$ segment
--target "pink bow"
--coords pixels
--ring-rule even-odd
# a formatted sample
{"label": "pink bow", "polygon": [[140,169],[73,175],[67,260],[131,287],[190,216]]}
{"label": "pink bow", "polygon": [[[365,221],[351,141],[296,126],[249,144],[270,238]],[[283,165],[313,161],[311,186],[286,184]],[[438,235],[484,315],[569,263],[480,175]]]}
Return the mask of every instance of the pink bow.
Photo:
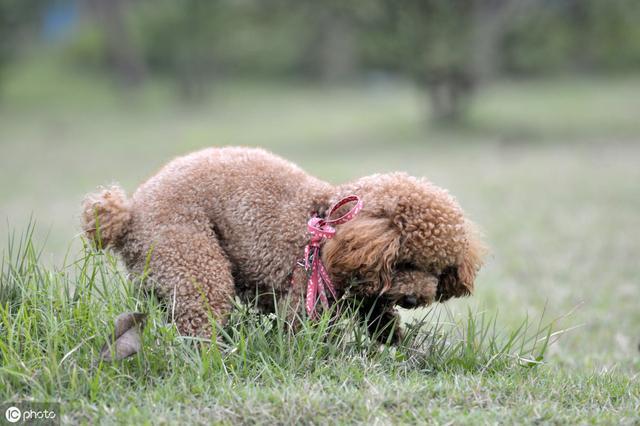
{"label": "pink bow", "polygon": [[[320,245],[325,238],[330,240],[334,236],[336,231],[334,226],[347,222],[357,215],[363,207],[363,203],[357,195],[351,195],[340,200],[331,208],[325,219],[314,217],[308,221],[307,228],[312,236],[304,251],[304,267],[309,277],[307,286],[306,301],[306,311],[311,318],[317,318],[316,305],[318,297],[326,310],[329,306],[326,291],[327,288],[333,299],[336,300],[335,290],[328,274],[322,262],[320,252]],[[353,208],[342,216],[336,219],[330,219],[331,215],[341,207],[350,202],[356,202]]]}

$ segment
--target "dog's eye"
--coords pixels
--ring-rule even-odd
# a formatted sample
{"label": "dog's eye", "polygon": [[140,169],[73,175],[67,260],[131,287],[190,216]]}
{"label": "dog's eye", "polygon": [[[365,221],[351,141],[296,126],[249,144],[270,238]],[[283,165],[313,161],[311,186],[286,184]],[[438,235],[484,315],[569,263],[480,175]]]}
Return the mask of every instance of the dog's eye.
{"label": "dog's eye", "polygon": [[414,264],[411,262],[401,262],[397,264],[396,269],[399,271],[411,271],[416,270],[418,269],[415,264]]}

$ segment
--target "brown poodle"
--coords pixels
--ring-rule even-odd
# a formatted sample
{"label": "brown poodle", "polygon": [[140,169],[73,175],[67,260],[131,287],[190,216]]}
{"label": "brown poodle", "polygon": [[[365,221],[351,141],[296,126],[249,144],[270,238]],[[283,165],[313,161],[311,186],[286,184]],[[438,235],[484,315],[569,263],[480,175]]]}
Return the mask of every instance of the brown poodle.
{"label": "brown poodle", "polygon": [[363,208],[352,220],[337,226],[334,238],[325,240],[321,246],[321,257],[339,299],[356,302],[370,332],[383,342],[397,342],[401,336],[395,307],[414,308],[469,294],[473,291],[475,276],[482,262],[483,247],[471,223],[464,218],[462,210],[451,195],[427,181],[401,173],[375,174],[336,187],[309,175],[295,165],[261,149],[227,147],[207,149],[173,160],[145,183],[128,200],[121,188],[114,186],[86,197],[83,207],[83,228],[88,238],[103,247],[111,247],[121,255],[129,271],[140,275],[148,265],[147,285],[152,286],[158,296],[171,304],[175,323],[181,333],[205,337],[211,336],[211,318],[223,323],[232,307],[234,296],[258,306],[262,312],[273,312],[281,303],[293,312],[303,312],[307,280],[306,271],[297,264],[310,237],[306,222],[313,216],[324,217],[332,205],[344,197],[355,193],[363,201]]}

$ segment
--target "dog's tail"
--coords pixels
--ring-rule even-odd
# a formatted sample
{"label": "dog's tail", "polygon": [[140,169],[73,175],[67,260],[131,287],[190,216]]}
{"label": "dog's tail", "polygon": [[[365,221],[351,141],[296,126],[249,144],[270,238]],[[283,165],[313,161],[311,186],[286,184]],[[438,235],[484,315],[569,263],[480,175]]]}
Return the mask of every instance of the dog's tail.
{"label": "dog's tail", "polygon": [[130,202],[127,198],[125,192],[121,187],[115,185],[87,195],[82,204],[82,224],[83,230],[87,238],[100,248],[105,248],[111,246],[118,246],[128,231],[132,216]]}

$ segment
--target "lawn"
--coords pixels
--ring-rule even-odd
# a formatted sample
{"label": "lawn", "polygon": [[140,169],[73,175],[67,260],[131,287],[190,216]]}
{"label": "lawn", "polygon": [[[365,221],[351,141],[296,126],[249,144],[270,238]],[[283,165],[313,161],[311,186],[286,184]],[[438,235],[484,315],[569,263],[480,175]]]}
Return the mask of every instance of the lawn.
{"label": "lawn", "polygon": [[[32,216],[37,223],[33,249],[44,248],[38,260],[31,250],[4,249],[2,284],[13,288],[0,310],[0,401],[25,399],[61,401],[65,422],[139,423],[219,422],[269,423],[611,423],[640,423],[640,233],[640,78],[564,80],[502,83],[488,88],[476,99],[467,126],[457,129],[438,128],[423,120],[422,103],[412,88],[399,82],[331,88],[294,84],[235,82],[216,88],[210,99],[195,107],[178,107],[162,83],[125,96],[116,94],[108,82],[51,69],[29,68],[11,72],[0,109],[0,217],[9,224],[0,228],[0,245],[19,240]],[[424,333],[443,323],[436,335],[449,350],[438,356],[378,348],[333,330],[327,339],[320,325],[292,337],[250,313],[239,314],[227,330],[226,347],[204,346],[179,338],[153,300],[142,297],[109,255],[83,251],[79,236],[78,215],[81,196],[98,185],[118,181],[129,191],[173,156],[210,145],[261,145],[296,162],[310,172],[334,183],[371,173],[400,170],[427,177],[450,190],[484,231],[492,253],[476,284],[476,295],[430,311]],[[150,312],[143,353],[121,363],[99,364],[96,359],[114,316],[128,309]],[[545,325],[557,317],[552,329],[559,332],[536,365],[527,357],[539,355],[546,335],[536,330],[539,320]],[[523,343],[499,350],[513,333]],[[407,321],[426,314],[406,311]],[[517,330],[527,320],[528,331]],[[487,326],[487,337],[477,330]]]}

